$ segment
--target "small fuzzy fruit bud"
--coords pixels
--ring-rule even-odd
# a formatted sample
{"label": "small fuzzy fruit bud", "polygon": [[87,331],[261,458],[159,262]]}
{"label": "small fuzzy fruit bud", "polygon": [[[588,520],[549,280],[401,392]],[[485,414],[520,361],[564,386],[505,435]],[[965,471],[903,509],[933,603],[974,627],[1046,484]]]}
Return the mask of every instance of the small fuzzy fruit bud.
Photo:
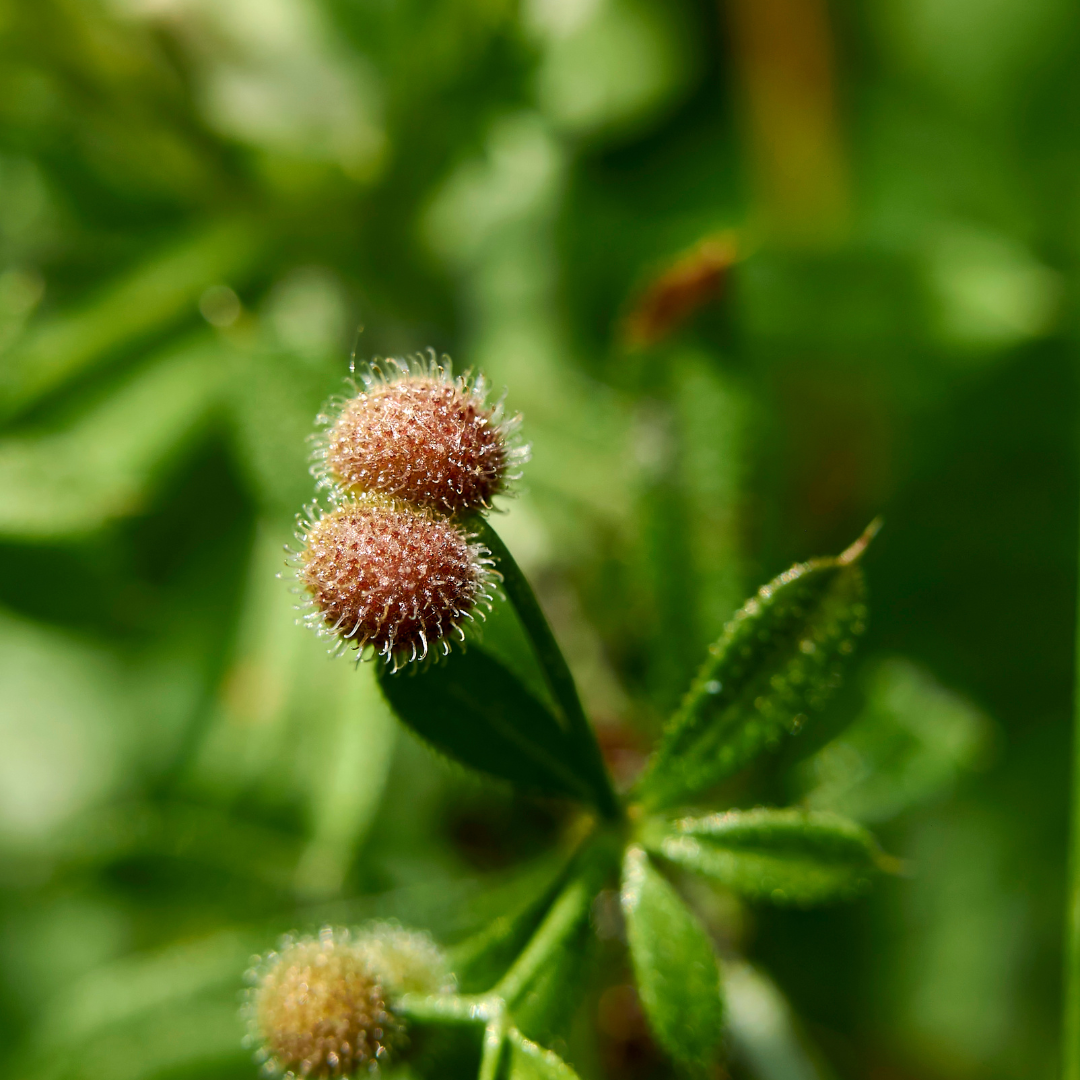
{"label": "small fuzzy fruit bud", "polygon": [[259,1054],[269,1072],[287,1077],[335,1078],[352,1076],[362,1067],[373,1069],[386,1062],[403,1035],[403,1028],[386,1003],[382,981],[368,958],[353,944],[347,931],[324,928],[318,938],[285,938],[279,951],[263,959],[253,973],[256,984],[248,999],[247,1012],[252,1035],[260,1044]]}
{"label": "small fuzzy fruit bud", "polygon": [[380,492],[448,513],[490,506],[492,496],[504,491],[508,482],[518,477],[515,468],[528,457],[528,449],[514,442],[520,418],[503,419],[500,405],[485,405],[486,386],[482,379],[454,378],[435,361],[406,363],[393,359],[363,378],[365,390],[342,404],[335,418],[323,418],[331,425],[315,470],[325,481],[349,493]]}
{"label": "small fuzzy fruit bud", "polygon": [[437,642],[448,652],[448,635],[454,631],[462,638],[461,624],[481,602],[490,603],[491,572],[487,549],[470,541],[461,528],[439,515],[384,496],[367,496],[338,505],[307,527],[300,556],[299,578],[311,597],[313,608],[304,619],[337,636],[341,643],[359,648],[369,644],[380,655],[410,660],[427,654],[429,646]]}
{"label": "small fuzzy fruit bud", "polygon": [[456,981],[449,969],[446,958],[428,933],[419,931],[406,930],[395,922],[373,922],[356,933],[356,947],[378,973],[391,996],[410,993],[427,995],[452,992]]}

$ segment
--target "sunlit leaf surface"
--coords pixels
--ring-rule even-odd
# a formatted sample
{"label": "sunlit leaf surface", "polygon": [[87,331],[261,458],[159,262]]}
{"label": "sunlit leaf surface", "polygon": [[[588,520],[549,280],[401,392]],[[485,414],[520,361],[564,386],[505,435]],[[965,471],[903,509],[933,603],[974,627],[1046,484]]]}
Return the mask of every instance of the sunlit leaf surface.
{"label": "sunlit leaf surface", "polygon": [[547,1050],[523,1036],[517,1029],[511,1029],[509,1036],[510,1049],[509,1080],[577,1080],[577,1073],[553,1052]]}
{"label": "sunlit leaf surface", "polygon": [[732,810],[703,817],[681,819],[647,834],[648,847],[666,859],[718,881],[746,895],[779,904],[810,904],[854,896],[866,892],[878,867],[876,845],[869,833],[857,824],[833,814],[761,808],[747,811]]}
{"label": "sunlit leaf surface", "polygon": [[864,628],[863,578],[854,556],[798,564],[765,586],[739,610],[711,651],[682,705],[668,727],[639,787],[641,799],[649,807],[658,808],[683,802],[736,771],[762,751],[777,746],[784,736],[798,732],[812,711],[820,708],[839,682],[841,665]]}
{"label": "sunlit leaf surface", "polygon": [[711,941],[702,926],[640,847],[630,847],[624,859],[621,901],[626,921],[627,937],[641,1001],[657,1041],[678,1061],[693,1064],[705,1064],[716,1054],[722,1034],[723,1012],[719,972]]}

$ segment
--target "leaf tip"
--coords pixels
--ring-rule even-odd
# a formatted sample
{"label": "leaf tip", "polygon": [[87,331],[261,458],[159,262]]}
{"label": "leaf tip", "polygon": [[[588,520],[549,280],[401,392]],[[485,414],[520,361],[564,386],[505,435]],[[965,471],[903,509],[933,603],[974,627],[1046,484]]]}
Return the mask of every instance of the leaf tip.
{"label": "leaf tip", "polygon": [[873,519],[857,540],[850,545],[836,560],[842,566],[850,565],[859,560],[871,542],[876,536],[883,526],[884,522],[883,517],[879,516]]}
{"label": "leaf tip", "polygon": [[895,876],[910,877],[911,873],[910,864],[905,860],[878,850],[874,856],[875,865],[880,872]]}

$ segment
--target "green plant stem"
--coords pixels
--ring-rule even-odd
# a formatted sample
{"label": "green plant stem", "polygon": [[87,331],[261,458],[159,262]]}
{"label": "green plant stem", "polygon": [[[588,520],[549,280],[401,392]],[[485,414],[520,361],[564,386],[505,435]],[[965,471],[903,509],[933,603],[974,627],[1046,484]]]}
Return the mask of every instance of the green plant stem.
{"label": "green plant stem", "polygon": [[551,693],[563,717],[569,733],[586,755],[594,777],[598,808],[605,817],[615,820],[622,816],[622,809],[614,790],[594,733],[583,709],[571,671],[531,587],[508,549],[489,522],[480,515],[474,515],[468,523],[491,552],[502,575],[504,588],[519,617],[536,655]]}
{"label": "green plant stem", "polygon": [[1063,1063],[1062,1074],[1064,1080],[1080,1080],[1080,625],[1078,625],[1076,644],[1076,659],[1074,705],[1072,799],[1067,891],[1063,1035],[1062,1059]]}
{"label": "green plant stem", "polygon": [[492,992],[511,1006],[525,990],[554,953],[574,931],[585,916],[592,897],[589,881],[584,877],[575,877],[566,886],[551,906],[545,918],[528,944]]}
{"label": "green plant stem", "polygon": [[507,1012],[587,915],[597,875],[597,864],[593,864],[567,882],[550,907],[545,917],[510,969],[492,990],[478,995],[438,994],[434,995],[406,994],[394,1001],[394,1007],[401,1015],[418,1022],[453,1024],[485,1024],[487,1040],[494,1032],[502,1041],[507,1031]]}
{"label": "green plant stem", "polygon": [[501,1001],[491,995],[464,995],[446,994],[434,995],[406,994],[394,1002],[394,1010],[412,1020],[431,1023],[462,1024],[488,1023],[501,1009]]}
{"label": "green plant stem", "polygon": [[505,1017],[501,1014],[492,1019],[485,1028],[483,1038],[481,1062],[477,1080],[496,1080],[503,1054],[506,1035]]}

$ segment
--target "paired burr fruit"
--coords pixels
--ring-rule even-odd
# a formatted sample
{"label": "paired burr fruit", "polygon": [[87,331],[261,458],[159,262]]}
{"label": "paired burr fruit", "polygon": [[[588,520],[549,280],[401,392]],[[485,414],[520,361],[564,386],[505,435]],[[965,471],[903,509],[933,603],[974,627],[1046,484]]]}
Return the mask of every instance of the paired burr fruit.
{"label": "paired burr fruit", "polygon": [[405,1042],[404,1025],[394,1012],[393,999],[407,992],[427,994],[451,991],[454,983],[443,956],[427,934],[402,929],[394,923],[375,923],[354,933],[342,928],[324,927],[317,937],[284,937],[277,951],[259,959],[248,975],[252,985],[244,1008],[250,1039],[267,1074],[287,1078],[310,1077],[324,1079],[354,1076],[361,1070],[373,1071],[389,1063]]}
{"label": "paired burr fruit", "polygon": [[298,573],[311,602],[305,620],[321,632],[333,636],[339,649],[370,647],[370,652],[398,662],[424,657],[433,646],[447,651],[451,635],[463,636],[462,625],[480,605],[489,604],[494,577],[489,551],[472,540],[460,521],[463,514],[490,508],[492,497],[506,491],[529,452],[516,440],[519,417],[504,419],[500,404],[487,405],[484,380],[452,376],[441,363],[389,361],[363,377],[362,389],[321,418],[327,430],[316,453],[313,470],[322,488],[329,490],[333,508],[303,523]]}

